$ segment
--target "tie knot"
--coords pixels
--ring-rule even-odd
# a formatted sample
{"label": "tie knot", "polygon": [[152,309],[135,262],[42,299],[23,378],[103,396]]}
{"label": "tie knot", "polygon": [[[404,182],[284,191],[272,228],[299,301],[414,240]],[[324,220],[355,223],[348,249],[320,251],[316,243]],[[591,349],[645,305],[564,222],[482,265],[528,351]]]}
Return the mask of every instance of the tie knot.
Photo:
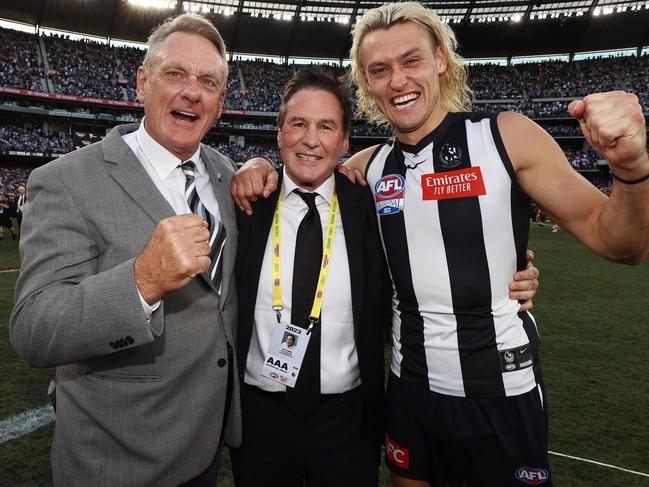
{"label": "tie knot", "polygon": [[195,175],[195,171],[196,167],[195,163],[191,160],[188,160],[183,162],[180,166],[181,169],[186,176],[189,176],[194,177]]}
{"label": "tie knot", "polygon": [[307,205],[310,211],[317,211],[315,200],[317,193],[307,193],[297,190],[295,190],[296,194],[298,194],[304,201]]}

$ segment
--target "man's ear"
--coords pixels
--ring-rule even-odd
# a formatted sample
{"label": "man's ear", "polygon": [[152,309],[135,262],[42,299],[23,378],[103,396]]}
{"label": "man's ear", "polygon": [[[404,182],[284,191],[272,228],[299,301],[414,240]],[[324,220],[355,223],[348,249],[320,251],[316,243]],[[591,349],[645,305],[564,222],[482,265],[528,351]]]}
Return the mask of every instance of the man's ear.
{"label": "man's ear", "polygon": [[441,48],[442,47],[437,47],[436,52],[438,74],[445,72],[448,66],[448,62],[444,53]]}
{"label": "man's ear", "polygon": [[148,76],[144,67],[140,66],[137,71],[136,78],[136,91],[138,99],[140,102],[144,103],[145,99],[145,86],[148,80]]}

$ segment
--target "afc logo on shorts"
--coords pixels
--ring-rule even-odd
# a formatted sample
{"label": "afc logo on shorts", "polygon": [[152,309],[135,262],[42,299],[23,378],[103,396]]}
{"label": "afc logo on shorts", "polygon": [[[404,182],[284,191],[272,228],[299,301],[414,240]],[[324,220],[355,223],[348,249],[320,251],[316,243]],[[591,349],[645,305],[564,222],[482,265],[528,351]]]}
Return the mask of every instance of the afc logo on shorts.
{"label": "afc logo on shorts", "polygon": [[516,479],[520,480],[530,485],[539,485],[546,482],[549,478],[549,472],[546,470],[541,468],[527,467],[521,467],[516,470],[515,475]]}
{"label": "afc logo on shorts", "polygon": [[398,467],[404,469],[409,469],[409,449],[404,447],[400,446],[394,442],[386,435],[386,453],[388,460]]}

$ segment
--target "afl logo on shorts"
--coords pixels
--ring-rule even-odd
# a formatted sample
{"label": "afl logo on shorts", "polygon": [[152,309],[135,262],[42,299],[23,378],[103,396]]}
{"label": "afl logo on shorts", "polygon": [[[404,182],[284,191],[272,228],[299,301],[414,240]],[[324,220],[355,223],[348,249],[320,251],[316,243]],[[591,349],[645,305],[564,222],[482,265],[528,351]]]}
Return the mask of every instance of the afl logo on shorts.
{"label": "afl logo on shorts", "polygon": [[549,478],[549,472],[545,469],[530,467],[521,467],[516,470],[515,475],[516,479],[520,480],[525,483],[531,485],[539,485],[545,483]]}
{"label": "afl logo on shorts", "polygon": [[375,197],[377,213],[381,216],[394,214],[403,210],[405,201],[405,180],[400,174],[392,174],[385,176],[378,181],[375,186]]}

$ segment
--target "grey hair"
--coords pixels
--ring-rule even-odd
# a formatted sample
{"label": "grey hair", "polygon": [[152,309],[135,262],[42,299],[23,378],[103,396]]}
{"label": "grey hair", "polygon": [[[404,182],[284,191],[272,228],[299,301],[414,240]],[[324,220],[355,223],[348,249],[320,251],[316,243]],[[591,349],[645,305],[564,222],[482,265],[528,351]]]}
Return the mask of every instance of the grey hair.
{"label": "grey hair", "polygon": [[180,32],[196,34],[210,41],[216,48],[223,61],[224,67],[224,75],[223,84],[226,85],[228,74],[228,68],[226,46],[219,32],[209,20],[202,16],[194,13],[186,13],[175,17],[171,17],[167,19],[153,30],[147,40],[148,49],[143,61],[143,65],[147,73],[151,72],[154,60],[160,51],[163,43],[167,37],[175,32]]}

